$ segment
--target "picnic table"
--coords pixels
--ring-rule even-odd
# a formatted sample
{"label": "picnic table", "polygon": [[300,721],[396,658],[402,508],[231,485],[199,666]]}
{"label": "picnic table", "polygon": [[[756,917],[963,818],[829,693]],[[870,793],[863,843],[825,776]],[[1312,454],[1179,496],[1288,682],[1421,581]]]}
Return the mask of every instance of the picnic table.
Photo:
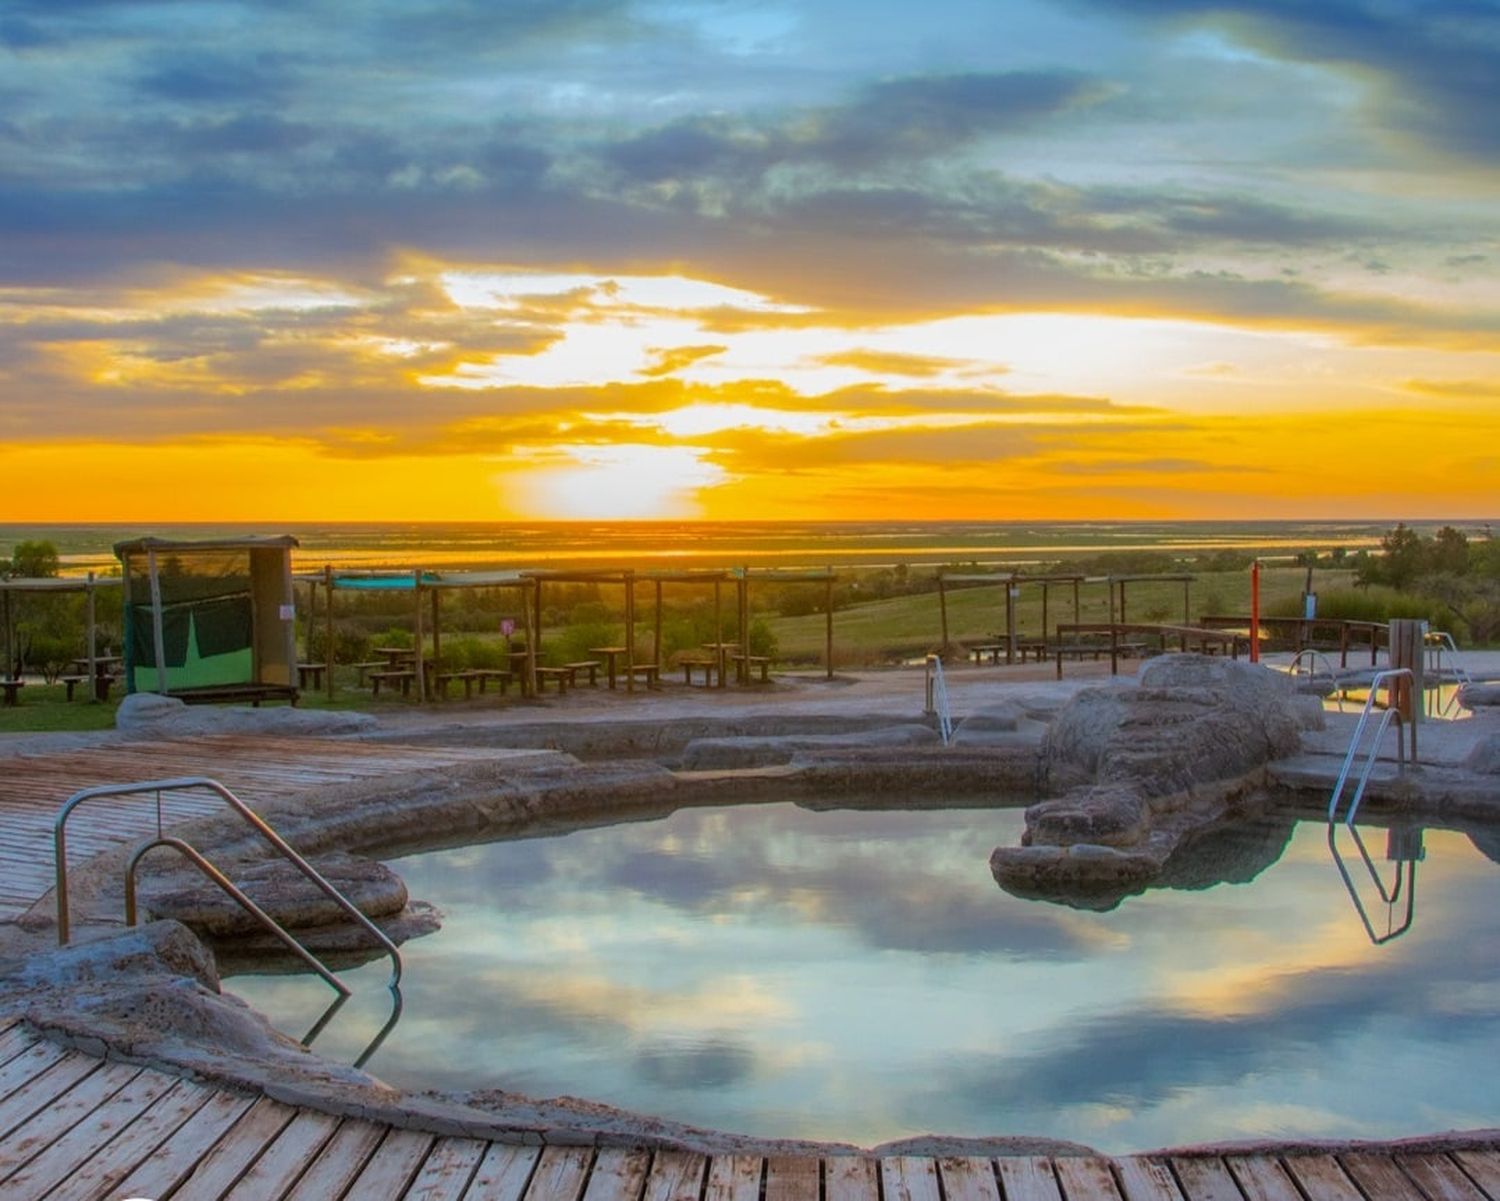
{"label": "picnic table", "polygon": [[[93,695],[100,701],[107,700],[111,686],[117,675],[117,668],[123,665],[123,658],[119,656],[95,656],[92,661],[94,665]],[[87,682],[90,659],[85,656],[72,659],[73,674],[59,677],[66,690],[66,699],[71,702],[76,686]]]}
{"label": "picnic table", "polygon": [[615,689],[618,675],[617,661],[619,657],[625,654],[628,648],[624,646],[587,647],[587,654],[602,657],[605,661],[607,683],[608,689]]}

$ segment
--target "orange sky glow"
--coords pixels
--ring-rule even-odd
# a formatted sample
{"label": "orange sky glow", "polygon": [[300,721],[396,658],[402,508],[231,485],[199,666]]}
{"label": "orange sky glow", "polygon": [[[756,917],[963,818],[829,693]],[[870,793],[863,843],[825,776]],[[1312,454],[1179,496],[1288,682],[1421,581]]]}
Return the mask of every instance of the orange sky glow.
{"label": "orange sky glow", "polygon": [[[1474,101],[1433,65],[1437,29],[1250,4],[1037,2],[1014,6],[1003,44],[974,12],[918,47],[865,29],[860,8],[588,3],[451,44],[442,74],[406,56],[395,14],[353,23],[340,50],[324,48],[315,14],[282,14],[201,65],[229,11],[211,3],[168,35],[130,3],[96,31],[0,42],[0,68],[17,98],[0,193],[0,434],[11,522],[601,519],[1150,519],[1488,515],[1500,490],[1499,150],[1484,129],[1441,121]],[[627,42],[658,56],[629,78],[612,77],[591,55]]]}

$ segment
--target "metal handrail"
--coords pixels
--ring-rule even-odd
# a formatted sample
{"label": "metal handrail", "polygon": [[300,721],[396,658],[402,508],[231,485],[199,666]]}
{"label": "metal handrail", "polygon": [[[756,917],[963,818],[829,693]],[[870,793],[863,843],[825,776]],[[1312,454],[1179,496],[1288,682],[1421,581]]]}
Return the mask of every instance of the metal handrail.
{"label": "metal handrail", "polygon": [[[390,938],[245,804],[224,785],[208,777],[183,777],[130,784],[94,786],[75,793],[60,809],[54,823],[54,841],[59,945],[67,944],[70,934],[66,849],[66,822],[73,810],[86,801],[107,797],[155,792],[157,796],[157,837],[136,850],[130,861],[126,879],[127,921],[134,925],[134,869],[140,858],[155,846],[170,845],[195,862],[221,888],[228,884],[227,892],[286,941],[296,941],[186,843],[162,834],[161,792],[204,789],[218,796],[270,845],[354,921],[367,931],[392,959],[392,972],[388,987],[396,989],[403,973],[400,952]],[[298,952],[336,988],[347,992],[341,982],[297,944]]]}
{"label": "metal handrail", "polygon": [[927,713],[937,715],[939,732],[944,746],[950,745],[953,731],[948,694],[940,656],[930,653],[926,658],[926,689]]}
{"label": "metal handrail", "polygon": [[1439,717],[1447,717],[1450,711],[1459,706],[1459,688],[1472,682],[1472,678],[1458,660],[1458,649],[1451,633],[1444,631],[1429,631],[1425,639],[1428,656],[1428,666],[1434,673],[1434,679],[1440,694],[1444,678],[1443,655],[1445,648],[1452,658],[1449,670],[1458,686],[1439,708],[1434,700],[1429,702],[1429,714]]}
{"label": "metal handrail", "polygon": [[[1328,820],[1330,824],[1338,820],[1338,809],[1372,715],[1379,689],[1383,686],[1389,689],[1392,681],[1400,679],[1412,680],[1412,671],[1406,667],[1377,672],[1369,684],[1369,693],[1351,739],[1350,744],[1332,792],[1328,808]],[[1354,793],[1344,820],[1351,830],[1377,757],[1381,738],[1394,720],[1398,727],[1398,761],[1404,771],[1406,761],[1404,731],[1401,716],[1397,708],[1386,708],[1379,719],[1372,741],[1357,779]]]}
{"label": "metal handrail", "polygon": [[[1326,668],[1325,673],[1333,684],[1332,692],[1337,694],[1337,703],[1342,714],[1347,689],[1339,687],[1338,672],[1334,669],[1331,659],[1322,652],[1313,648],[1305,648],[1296,652],[1288,667],[1288,674],[1295,677],[1305,674],[1310,682],[1319,678],[1318,661],[1322,661]],[[1305,659],[1311,664],[1307,672],[1298,671]]]}

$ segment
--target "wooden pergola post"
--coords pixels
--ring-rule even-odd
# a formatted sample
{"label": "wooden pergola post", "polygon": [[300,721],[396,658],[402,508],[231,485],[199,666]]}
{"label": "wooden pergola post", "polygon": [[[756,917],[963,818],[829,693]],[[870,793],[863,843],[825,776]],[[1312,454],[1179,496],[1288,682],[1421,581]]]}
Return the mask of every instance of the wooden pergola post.
{"label": "wooden pergola post", "polygon": [[748,682],[749,666],[747,659],[749,651],[749,568],[746,564],[738,583],[738,636],[739,656],[737,662],[737,681],[743,684]]}
{"label": "wooden pergola post", "polygon": [[417,696],[419,703],[426,703],[424,646],[425,636],[423,624],[422,570],[418,568],[413,570],[413,575],[415,602],[415,631],[414,635]]}
{"label": "wooden pergola post", "polygon": [[1014,574],[1004,581],[1006,625],[1006,648],[1007,666],[1014,663],[1016,647],[1015,595],[1018,590]]}
{"label": "wooden pergola post", "polygon": [[324,574],[325,588],[327,593],[326,632],[327,653],[326,674],[326,696],[329,701],[333,701],[335,693],[334,676],[335,657],[334,598],[333,569],[331,564],[326,564]]}
{"label": "wooden pergola post", "polygon": [[626,688],[627,692],[633,692],[635,652],[634,572],[626,569],[622,575],[625,591],[625,636]]}
{"label": "wooden pergola post", "polygon": [[534,630],[534,638],[528,633],[529,664],[531,664],[530,687],[535,690],[536,680],[534,674],[535,661],[542,637],[542,598],[540,577],[535,577],[532,601],[534,618],[531,624]]}
{"label": "wooden pergola post", "polygon": [[95,590],[95,572],[91,570],[87,576],[86,599],[86,638],[88,661],[88,682],[87,687],[91,703],[98,703],[96,659],[97,636]]}
{"label": "wooden pergola post", "polygon": [[[833,619],[834,581],[833,568],[829,565],[825,591],[826,627],[826,678],[831,680],[834,674],[833,655]],[[744,652],[748,655],[748,646]],[[748,677],[748,661],[746,667]]]}
{"label": "wooden pergola post", "polygon": [[1043,654],[1045,654],[1045,647],[1047,642],[1049,585],[1047,581],[1043,579],[1042,585],[1041,637],[1043,644]]}
{"label": "wooden pergola post", "polygon": [[1184,579],[1183,583],[1184,589],[1184,625],[1191,625],[1190,597],[1191,579]]}
{"label": "wooden pergola post", "polygon": [[434,587],[431,591],[433,654],[433,671],[437,672],[442,670],[442,662],[440,646],[440,588]]}
{"label": "wooden pergola post", "polygon": [[526,595],[526,581],[522,585],[521,608],[522,629],[526,642],[525,666],[522,673],[521,688],[523,695],[528,696],[536,695],[536,651],[537,639],[533,637],[531,615],[533,611],[540,612],[539,596],[541,580],[533,578],[528,583],[535,594],[532,598]]}
{"label": "wooden pergola post", "polygon": [[725,655],[723,647],[722,610],[722,579],[716,576],[713,582],[714,592],[714,609],[715,639],[718,676],[717,687],[725,688]]}
{"label": "wooden pergola post", "polygon": [[940,647],[940,653],[946,653],[949,646],[949,634],[948,617],[946,605],[946,594],[944,577],[941,568],[937,575],[937,580],[940,604],[941,640]]}
{"label": "wooden pergola post", "polygon": [[654,626],[653,661],[656,665],[659,673],[663,665],[662,660],[662,615],[663,593],[662,581],[658,578],[654,582]]}
{"label": "wooden pergola post", "polygon": [[309,589],[309,609],[306,630],[304,656],[305,661],[309,663],[315,662],[313,651],[313,639],[315,631],[317,607],[317,581],[308,581]]}

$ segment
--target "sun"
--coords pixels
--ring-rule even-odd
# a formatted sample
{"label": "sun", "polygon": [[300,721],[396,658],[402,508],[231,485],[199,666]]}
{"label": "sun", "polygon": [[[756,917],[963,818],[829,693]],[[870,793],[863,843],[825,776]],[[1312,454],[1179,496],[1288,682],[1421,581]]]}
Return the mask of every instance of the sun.
{"label": "sun", "polygon": [[567,446],[556,448],[572,462],[565,465],[529,468],[499,478],[500,486],[518,495],[520,510],[545,518],[559,520],[626,520],[691,519],[702,515],[699,491],[728,481],[728,472],[708,460],[704,449],[682,446],[666,447],[637,444],[607,446]]}

